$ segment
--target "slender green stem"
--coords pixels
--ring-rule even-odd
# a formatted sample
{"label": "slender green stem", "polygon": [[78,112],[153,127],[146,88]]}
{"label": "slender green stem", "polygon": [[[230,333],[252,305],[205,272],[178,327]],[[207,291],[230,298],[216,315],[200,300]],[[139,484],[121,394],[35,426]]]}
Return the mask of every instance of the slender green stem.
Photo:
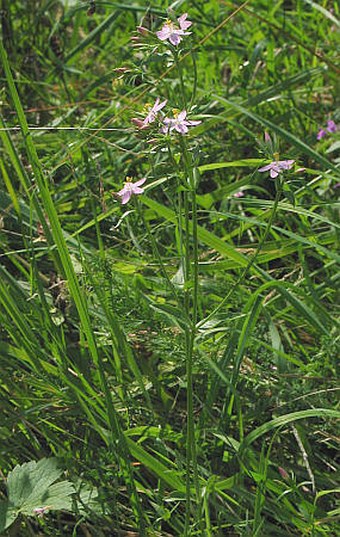
{"label": "slender green stem", "polygon": [[[186,221],[185,236],[186,241],[185,254],[186,277],[185,286],[186,306],[188,315],[192,321],[186,331],[186,364],[187,386],[187,447],[186,462],[187,466],[186,487],[186,505],[185,536],[190,535],[191,495],[191,466],[193,470],[193,478],[196,495],[196,502],[199,503],[200,495],[198,472],[193,399],[194,401],[193,374],[194,351],[198,313],[198,232],[197,217],[196,184],[191,156],[188,151],[185,139],[181,137],[180,142],[182,151],[184,167],[189,181],[189,191],[185,191],[184,195],[185,199],[185,223]],[[192,232],[190,237],[190,218],[189,193],[191,196],[191,208]],[[192,263],[190,259],[190,242],[192,242]]]}
{"label": "slender green stem", "polygon": [[182,66],[179,60],[177,50],[175,50],[174,53],[174,58],[176,65],[179,78],[180,82],[181,92],[182,103],[181,103],[184,108],[186,108],[186,96],[184,83],[182,70]]}
{"label": "slender green stem", "polygon": [[[198,509],[200,498],[195,431],[194,410],[193,368],[196,331],[198,316],[198,235],[196,189],[196,179],[191,155],[188,150],[185,136],[179,138],[185,175],[185,189],[183,194],[185,219],[185,240],[184,248],[185,252],[184,267],[184,293],[185,307],[190,323],[185,332],[187,391],[187,428],[186,451],[186,512],[184,537],[191,535],[190,524],[192,507],[191,486],[191,469],[193,473],[193,482],[196,494],[196,517],[200,529],[202,525]],[[180,64],[176,50],[174,57],[177,68],[181,90],[182,104],[185,110],[187,105],[181,62]],[[191,241],[192,243],[192,263],[191,260]],[[190,213],[190,200],[191,202],[191,216]]]}

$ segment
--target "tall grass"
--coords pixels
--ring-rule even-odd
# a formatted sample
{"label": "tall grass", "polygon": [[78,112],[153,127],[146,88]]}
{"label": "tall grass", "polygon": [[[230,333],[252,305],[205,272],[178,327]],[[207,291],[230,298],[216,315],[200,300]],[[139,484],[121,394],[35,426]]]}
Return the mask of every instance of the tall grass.
{"label": "tall grass", "polygon": [[[2,62],[1,175],[0,345],[1,349],[0,407],[2,415],[0,462],[5,496],[6,475],[18,464],[55,455],[81,498],[71,512],[28,517],[13,524],[8,535],[108,535],[239,536],[336,535],[338,514],[336,507],[336,354],[338,342],[336,308],[339,221],[336,202],[338,180],[338,132],[327,131],[319,141],[316,134],[331,119],[339,122],[335,99],[337,71],[335,49],[338,6],[306,1],[223,3],[213,1],[176,5],[167,13],[163,4],[123,4],[108,2],[14,2],[3,1],[0,53]],[[193,24],[178,48],[156,38],[167,16],[176,18],[187,11]],[[202,121],[185,133],[160,133],[158,121],[186,108],[189,119]],[[145,192],[122,206],[119,192],[127,176],[136,180],[146,176]],[[274,180],[258,169],[273,160],[295,159],[295,165]],[[132,118],[143,119],[158,97],[168,103],[149,128],[140,130]]]}

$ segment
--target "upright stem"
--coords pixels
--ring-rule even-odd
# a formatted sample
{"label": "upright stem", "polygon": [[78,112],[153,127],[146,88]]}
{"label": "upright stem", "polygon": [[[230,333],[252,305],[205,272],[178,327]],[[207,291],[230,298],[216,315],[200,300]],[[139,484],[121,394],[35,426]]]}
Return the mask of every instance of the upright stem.
{"label": "upright stem", "polygon": [[[196,495],[196,505],[199,505],[200,498],[195,431],[194,412],[193,368],[194,352],[198,315],[198,240],[197,217],[196,186],[196,179],[191,155],[188,150],[185,136],[180,136],[180,145],[186,180],[185,185],[185,190],[183,194],[185,221],[185,233],[184,248],[185,252],[184,267],[184,297],[186,313],[190,321],[185,330],[186,372],[187,380],[187,424],[186,447],[186,509],[184,537],[188,537],[192,534],[190,526],[192,508],[191,485],[191,469],[193,473],[193,483]],[[174,51],[174,58],[177,68],[180,83],[181,95],[181,105],[186,109],[187,103],[181,63],[179,62],[177,51]],[[198,526],[201,527],[201,518],[198,514]]]}
{"label": "upright stem", "polygon": [[[186,329],[185,339],[186,345],[186,364],[187,386],[187,418],[186,465],[187,469],[186,482],[186,501],[185,536],[190,535],[190,520],[192,500],[191,497],[191,466],[193,470],[193,478],[196,495],[196,502],[199,502],[200,495],[198,473],[195,432],[193,396],[194,395],[193,384],[193,372],[194,348],[198,315],[198,242],[196,188],[194,172],[191,157],[188,151],[185,139],[181,137],[180,142],[185,170],[189,181],[189,188],[190,192],[185,191],[184,195],[185,221],[185,230],[186,234],[185,243],[185,303],[187,314],[190,319],[190,324]],[[190,228],[190,217],[189,192],[191,196],[191,231]],[[192,263],[190,259],[190,239],[192,239]],[[193,284],[188,286],[189,282]]]}

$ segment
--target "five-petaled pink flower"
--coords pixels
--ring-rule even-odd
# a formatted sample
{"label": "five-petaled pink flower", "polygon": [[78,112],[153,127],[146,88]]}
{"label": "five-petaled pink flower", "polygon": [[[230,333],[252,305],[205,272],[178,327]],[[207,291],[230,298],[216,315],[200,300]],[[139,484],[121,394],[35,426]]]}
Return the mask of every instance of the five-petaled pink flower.
{"label": "five-petaled pink flower", "polygon": [[162,110],[167,103],[167,100],[164,101],[160,103],[160,99],[158,98],[157,98],[154,105],[150,108],[147,115],[143,121],[143,125],[146,126],[152,123],[156,120],[157,115],[160,110]]}
{"label": "five-petaled pink flower", "polygon": [[260,172],[270,171],[270,176],[271,178],[275,178],[283,171],[291,169],[295,161],[293,160],[285,160],[281,161],[274,161],[258,170]]}
{"label": "five-petaled pink flower", "polygon": [[317,135],[317,140],[320,140],[328,134],[326,133],[333,133],[337,131],[337,127],[336,123],[332,120],[328,120],[326,129],[321,128],[318,132]]}
{"label": "five-petaled pink flower", "polygon": [[126,204],[130,199],[132,195],[138,195],[143,194],[144,190],[144,189],[139,187],[146,182],[146,178],[143,178],[133,183],[130,177],[127,177],[125,182],[124,185],[123,189],[118,192],[118,196],[120,196],[122,205]]}
{"label": "five-petaled pink flower", "polygon": [[192,24],[193,22],[186,20],[189,14],[185,13],[177,19],[179,26],[170,20],[167,20],[163,26],[160,31],[156,32],[157,37],[162,41],[169,40],[170,43],[175,46],[179,45],[182,39],[182,36],[188,35],[192,32],[185,32]]}
{"label": "five-petaled pink flower", "polygon": [[197,125],[201,123],[201,121],[195,120],[187,120],[187,110],[182,111],[174,114],[174,118],[165,117],[163,121],[163,125],[160,131],[164,134],[168,134],[175,130],[181,134],[186,134],[188,131],[188,127]]}

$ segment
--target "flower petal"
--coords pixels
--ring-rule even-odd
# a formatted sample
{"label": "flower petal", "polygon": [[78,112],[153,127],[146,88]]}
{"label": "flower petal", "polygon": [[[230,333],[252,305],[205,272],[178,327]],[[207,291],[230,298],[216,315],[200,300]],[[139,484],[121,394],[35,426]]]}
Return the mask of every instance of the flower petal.
{"label": "flower petal", "polygon": [[180,35],[179,35],[176,30],[176,34],[175,32],[171,33],[171,34],[169,38],[170,43],[176,46],[180,43],[182,39]]}
{"label": "flower petal", "polygon": [[180,112],[177,117],[178,122],[181,122],[186,119],[187,113],[187,112],[188,111],[184,110]]}
{"label": "flower petal", "polygon": [[139,180],[134,183],[133,182],[133,187],[137,186],[137,187],[145,183],[146,179],[147,178],[143,178]]}
{"label": "flower petal", "polygon": [[156,32],[156,36],[162,41],[168,39],[171,34],[171,31],[168,25],[164,25],[161,30]]}
{"label": "flower petal", "polygon": [[[161,110],[166,105],[168,101],[166,100],[165,100],[159,104],[157,104],[157,107],[155,102],[154,109],[157,112]],[[159,103],[159,99],[157,97],[157,99]]]}
{"label": "flower petal", "polygon": [[121,198],[121,204],[123,205],[125,204],[130,200],[131,196],[132,193],[129,191],[125,191],[121,196],[122,200]]}
{"label": "flower petal", "polygon": [[181,29],[184,30],[188,29],[192,24],[192,22],[187,20],[186,20],[188,16],[188,13],[185,13],[182,15],[177,19]]}
{"label": "flower petal", "polygon": [[202,123],[202,121],[198,120],[190,120],[186,121],[187,125],[192,126],[194,126]]}
{"label": "flower petal", "polygon": [[177,123],[175,126],[176,131],[180,133],[181,134],[186,134],[188,132],[188,128],[186,124],[184,122],[182,123]]}
{"label": "flower petal", "polygon": [[324,129],[320,129],[317,134],[317,140],[320,140],[327,135],[326,131]]}
{"label": "flower petal", "polygon": [[117,194],[117,195],[122,196],[124,196],[127,191],[126,186],[124,186],[123,189],[120,190]]}
{"label": "flower petal", "polygon": [[267,165],[258,169],[259,172],[264,172],[270,170],[272,167],[272,163],[271,163]]}
{"label": "flower petal", "polygon": [[139,188],[138,186],[133,185],[132,189],[133,193],[133,194],[138,195],[142,194],[144,193],[144,189],[143,188]]}
{"label": "flower petal", "polygon": [[296,160],[284,160],[282,161],[278,161],[277,164],[276,168],[278,168],[278,171],[283,170],[287,170],[291,168],[295,161]]}

